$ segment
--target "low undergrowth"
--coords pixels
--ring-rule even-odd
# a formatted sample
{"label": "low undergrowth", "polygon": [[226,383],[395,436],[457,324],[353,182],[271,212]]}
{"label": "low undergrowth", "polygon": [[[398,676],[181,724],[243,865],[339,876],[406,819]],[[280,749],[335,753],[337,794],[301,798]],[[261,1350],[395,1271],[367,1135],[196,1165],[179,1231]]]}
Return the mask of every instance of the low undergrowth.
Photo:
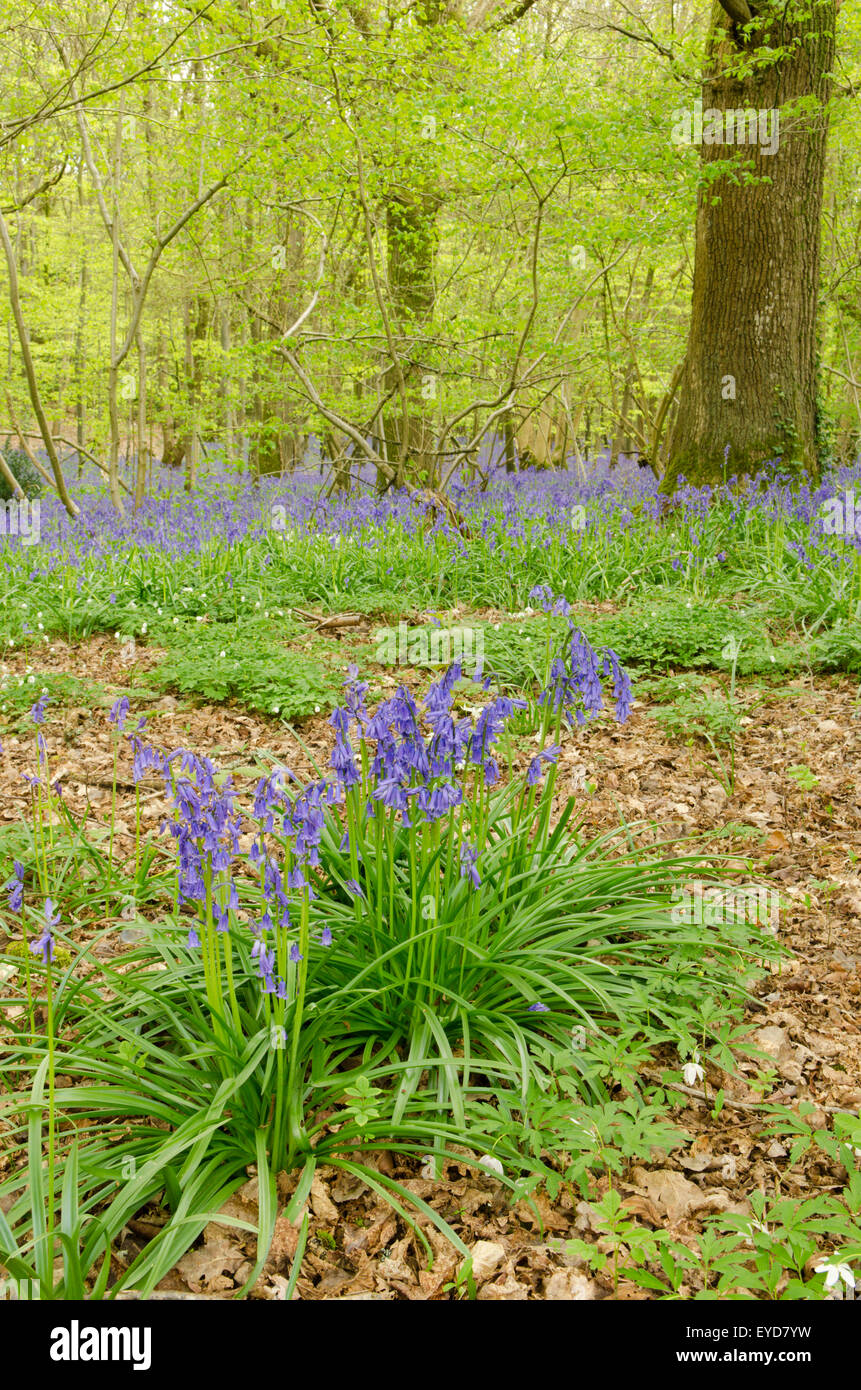
{"label": "low undergrowth", "polygon": [[235,698],[251,710],[277,715],[287,720],[300,720],[331,705],[336,694],[335,685],[317,658],[285,647],[285,641],[299,630],[297,624],[284,616],[268,615],[243,619],[233,623],[208,623],[189,621],[156,627],[155,640],[167,648],[167,655],[152,672],[149,679],[156,689],[189,695],[216,703]]}

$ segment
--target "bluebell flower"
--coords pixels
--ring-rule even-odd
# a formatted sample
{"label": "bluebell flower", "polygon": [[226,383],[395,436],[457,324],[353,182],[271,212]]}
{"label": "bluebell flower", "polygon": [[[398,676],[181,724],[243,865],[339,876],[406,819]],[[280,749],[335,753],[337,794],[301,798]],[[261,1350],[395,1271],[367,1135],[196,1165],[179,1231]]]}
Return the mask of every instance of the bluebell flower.
{"label": "bluebell flower", "polygon": [[408,804],[405,790],[397,778],[391,777],[382,780],[372,792],[373,799],[381,802],[389,809],[404,812],[408,810]]}
{"label": "bluebell flower", "polygon": [[129,699],[124,695],[114,703],[108,717],[110,722],[117,726],[118,731],[123,731],[130,708]]}
{"label": "bluebell flower", "polygon": [[259,973],[264,979],[273,976],[275,962],[275,953],[267,947],[264,941],[258,938],[253,944],[251,952],[252,959],[256,959]]}
{"label": "bluebell flower", "polygon": [[546,762],[555,764],[561,751],[559,745],[554,745],[542,751],[531,760],[527,773],[526,780],[528,786],[534,786],[540,781],[542,774],[541,763]]}
{"label": "bluebell flower", "polygon": [[479,887],[481,883],[481,878],[476,867],[478,854],[477,850],[466,843],[462,843],[460,850],[460,878],[468,876],[474,887]]}
{"label": "bluebell flower", "polygon": [[10,910],[17,913],[21,911],[23,902],[24,865],[19,861],[15,860],[13,864],[13,876],[6,885],[9,892],[9,898],[8,905]]}
{"label": "bluebell flower", "polygon": [[529,602],[538,606],[548,613],[551,611],[554,601],[554,596],[551,588],[545,584],[533,587],[529,594]]}
{"label": "bluebell flower", "polygon": [[42,956],[43,962],[47,965],[55,959],[53,932],[60,921],[60,914],[54,912],[52,899],[46,898],[44,906],[44,924],[40,936],[29,945],[29,949],[33,954]]}
{"label": "bluebell flower", "polygon": [[362,779],[352,749],[346,736],[337,738],[330,759],[330,764],[345,787],[351,787],[357,785]]}
{"label": "bluebell flower", "polygon": [[50,700],[50,696],[42,694],[30,710],[30,715],[34,723],[38,725],[44,723],[46,707]]}

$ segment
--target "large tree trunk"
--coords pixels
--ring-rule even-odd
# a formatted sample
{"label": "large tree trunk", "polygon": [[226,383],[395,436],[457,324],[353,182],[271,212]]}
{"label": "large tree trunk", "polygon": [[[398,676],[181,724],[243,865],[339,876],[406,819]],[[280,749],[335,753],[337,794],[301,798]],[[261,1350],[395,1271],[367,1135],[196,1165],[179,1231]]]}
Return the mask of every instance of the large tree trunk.
{"label": "large tree trunk", "polygon": [[266,315],[268,326],[255,315],[251,319],[252,339],[261,348],[256,358],[254,410],[256,429],[251,461],[256,475],[281,474],[301,463],[305,448],[305,422],[292,397],[284,391],[280,375],[281,367],[274,346],[300,310],[304,279],[305,245],[304,224],[301,217],[289,214],[277,241],[272,247],[272,264],[275,274],[270,291]]}
{"label": "large tree trunk", "polygon": [[[749,161],[754,183],[726,174],[703,183],[698,203],[692,312],[685,369],[662,490],[672,492],[681,474],[695,484],[716,483],[726,476],[750,474],[769,459],[817,473],[817,316],[820,262],[820,229],[828,121],[824,108],[835,45],[836,0],[765,0],[753,5],[755,29],[746,32],[729,18],[745,0],[715,6],[708,73],[703,89],[703,165],[732,156],[733,149],[715,141],[730,135],[724,113],[735,112],[734,135],[742,112],[760,112],[755,143],[744,143],[737,155]],[[809,95],[819,101],[803,115],[789,113],[788,104]],[[785,54],[769,66],[755,60],[770,47]],[[754,58],[753,70],[739,78],[739,60]],[[779,117],[778,147],[769,154],[774,142],[776,113]]]}
{"label": "large tree trunk", "polygon": [[394,393],[391,409],[386,413],[385,426],[388,458],[396,467],[398,485],[405,481],[405,465],[408,461],[418,473],[426,477],[434,470],[432,410],[428,408],[436,398],[436,377],[422,371],[422,351],[417,336],[426,331],[432,318],[435,300],[434,272],[437,235],[436,220],[439,199],[430,194],[398,188],[387,200],[387,263],[389,284],[398,331],[398,346],[406,387],[406,409],[397,389],[398,373],[393,365],[386,374],[386,390]]}

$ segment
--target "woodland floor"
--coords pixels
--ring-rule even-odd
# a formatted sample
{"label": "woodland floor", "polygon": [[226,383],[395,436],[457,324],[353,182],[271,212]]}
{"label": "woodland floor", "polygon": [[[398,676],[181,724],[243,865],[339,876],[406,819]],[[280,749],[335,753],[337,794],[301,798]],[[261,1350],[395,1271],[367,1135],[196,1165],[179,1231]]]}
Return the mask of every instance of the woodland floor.
{"label": "woodland floor", "polygon": [[[707,1070],[707,1101],[697,1089],[682,1095],[669,1118],[689,1134],[690,1143],[654,1164],[633,1164],[615,1186],[638,1221],[691,1241],[709,1212],[748,1211],[750,1195],[758,1190],[798,1198],[841,1189],[840,1172],[814,1147],[793,1166],[784,1144],[765,1136],[761,1100],[857,1110],[861,1103],[861,813],[856,782],[861,744],[861,702],[855,683],[803,677],[770,688],[754,680],[742,684],[742,701],[758,690],[738,745],[735,793],[730,799],[706,767],[709,749],[667,739],[640,700],[624,727],[602,720],[566,738],[560,759],[559,794],[579,794],[584,835],[617,832],[624,818],[638,842],[708,835],[713,853],[727,856],[723,869],[772,884],[781,894],[780,939],[792,954],[761,986],[748,1014],[752,1043],[772,1059],[773,1086],[765,1095],[754,1085],[763,1064],[740,1057],[736,1075]],[[611,1268],[596,1277],[558,1247],[569,1237],[598,1242],[590,1203],[567,1191],[553,1205],[545,1197],[510,1208],[503,1185],[464,1166],[450,1163],[442,1182],[423,1176],[418,1165],[387,1153],[366,1157],[440,1212],[469,1246],[488,1241],[485,1266],[476,1269],[479,1300],[601,1299],[614,1296]],[[448,1299],[458,1257],[430,1222],[419,1218],[436,1255],[432,1270],[417,1238],[362,1181],[322,1169],[311,1191],[312,1230],[295,1296],[305,1299]],[[228,705],[211,705],[154,695],[132,699],[133,715],[146,714],[152,741],[207,754],[243,781],[283,762],[301,776],[311,770],[307,755],[283,724]],[[98,817],[111,805],[112,741],[102,712],[57,706],[45,728],[51,770],[76,814],[89,803]],[[254,1263],[254,1236],[214,1223],[159,1287],[158,1297],[229,1297]],[[22,674],[59,671],[102,683],[107,693],[141,688],[158,653],[139,647],[133,667],[123,663],[115,639],[101,637],[10,657],[5,669]],[[0,824],[29,819],[29,792],[20,774],[32,770],[32,733],[4,734],[0,766]],[[299,1232],[283,1216],[278,1219],[272,1250],[253,1297],[281,1297]],[[151,1209],[130,1224],[115,1254],[117,1276],[161,1226],[161,1213]],[[121,767],[117,831],[119,852],[132,849],[135,798]],[[332,733],[323,714],[301,725],[301,739],[325,768]],[[254,1172],[222,1215],[256,1220]],[[429,673],[405,668],[372,678],[372,691],[401,683],[426,688]],[[143,793],[143,826],[156,833],[165,806],[157,783]],[[805,764],[820,780],[812,792],[802,792],[784,773],[793,764]],[[649,1299],[651,1294],[623,1280],[614,1293],[617,1298]],[[723,1088],[725,1104],[715,1119],[711,1097]],[[282,1173],[279,1194],[286,1197],[292,1181]]]}

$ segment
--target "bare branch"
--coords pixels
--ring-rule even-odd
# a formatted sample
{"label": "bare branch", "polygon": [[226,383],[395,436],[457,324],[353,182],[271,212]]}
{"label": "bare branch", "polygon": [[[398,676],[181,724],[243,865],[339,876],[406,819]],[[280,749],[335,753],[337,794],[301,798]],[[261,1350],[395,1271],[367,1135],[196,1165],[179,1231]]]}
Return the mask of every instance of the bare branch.
{"label": "bare branch", "polygon": [[65,173],[68,166],[67,160],[64,160],[57,173],[48,176],[18,203],[4,206],[1,211],[5,214],[14,214],[24,209],[43,193],[58,183]]}
{"label": "bare branch", "polygon": [[[52,435],[54,441],[65,445],[76,453],[84,456],[90,461],[103,473],[108,477],[109,469],[102,463],[89,451],[75,441],[70,440],[64,436],[58,435]],[[15,429],[18,436],[23,442],[26,438],[41,438],[41,435],[30,432],[21,432],[16,425]],[[119,485],[128,495],[132,496],[132,491],[122,479],[118,479]],[[50,481],[48,476],[35,459],[32,459],[45,477]]]}

